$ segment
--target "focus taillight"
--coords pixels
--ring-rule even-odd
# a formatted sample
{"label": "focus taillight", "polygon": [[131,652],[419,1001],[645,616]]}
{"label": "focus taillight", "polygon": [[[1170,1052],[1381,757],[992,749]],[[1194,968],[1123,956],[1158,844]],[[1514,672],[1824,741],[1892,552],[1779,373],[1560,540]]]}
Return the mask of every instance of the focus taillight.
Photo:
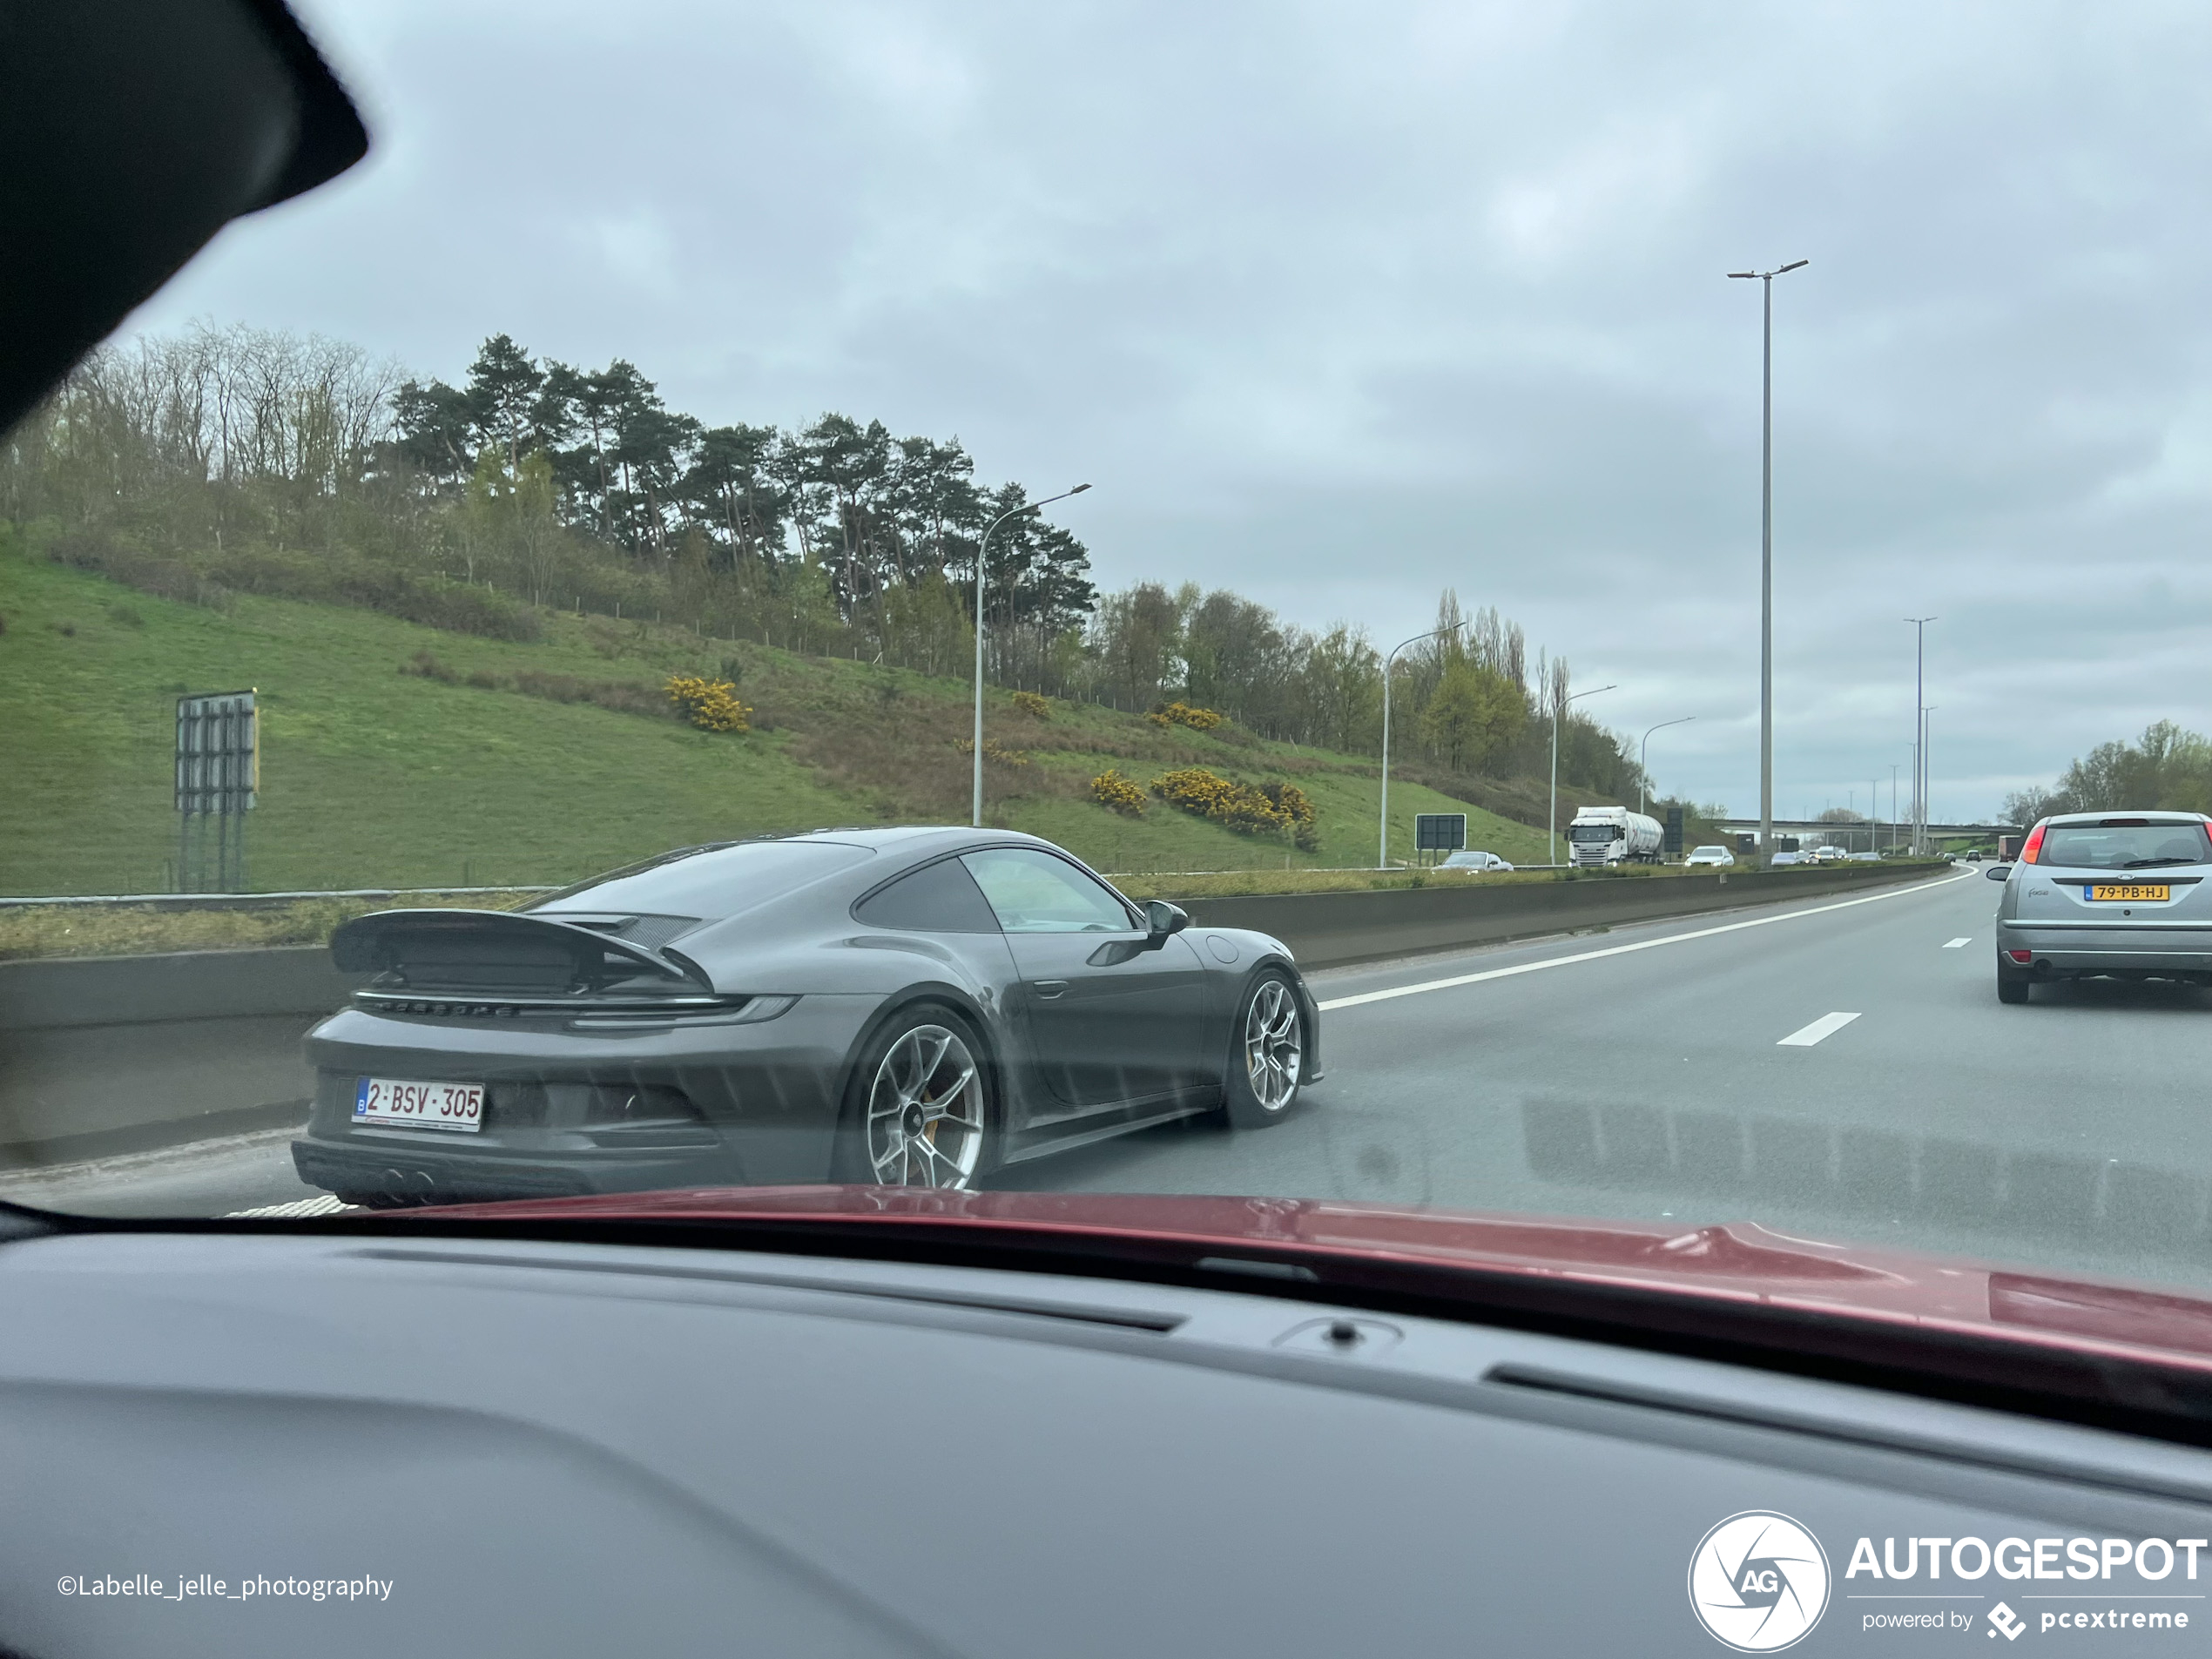
{"label": "focus taillight", "polygon": [[2043,842],[2047,826],[2046,823],[2038,823],[2030,833],[2020,855],[2021,861],[2031,864],[2036,863]]}
{"label": "focus taillight", "polygon": [[2010,949],[2006,954],[2017,964],[2026,965],[2033,961],[2033,951],[2025,949]]}

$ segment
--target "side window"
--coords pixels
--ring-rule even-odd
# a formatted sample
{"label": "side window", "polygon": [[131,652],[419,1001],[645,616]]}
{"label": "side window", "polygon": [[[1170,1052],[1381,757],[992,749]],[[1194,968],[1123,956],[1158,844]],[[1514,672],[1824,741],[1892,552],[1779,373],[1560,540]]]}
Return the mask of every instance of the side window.
{"label": "side window", "polygon": [[1013,933],[1046,933],[1132,932],[1138,927],[1116,894],[1080,869],[1052,855],[1028,849],[1001,848],[961,856],[1005,932]]}
{"label": "side window", "polygon": [[862,900],[853,912],[856,920],[867,925],[917,932],[946,933],[992,933],[1000,930],[993,912],[959,858],[944,859],[900,878]]}

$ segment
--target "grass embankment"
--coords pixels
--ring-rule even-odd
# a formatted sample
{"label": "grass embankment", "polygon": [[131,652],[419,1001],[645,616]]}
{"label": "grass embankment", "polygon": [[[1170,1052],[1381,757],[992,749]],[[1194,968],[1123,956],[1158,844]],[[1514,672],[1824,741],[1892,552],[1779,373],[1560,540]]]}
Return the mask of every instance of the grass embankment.
{"label": "grass embankment", "polygon": [[[10,713],[0,806],[0,893],[30,894],[174,891],[178,822],[170,797],[176,695],[254,686],[263,708],[261,803],[249,821],[249,884],[260,890],[558,884],[686,842],[836,826],[967,819],[968,687],[960,680],[696,637],[676,628],[548,613],[542,640],[523,644],[453,633],[363,610],[241,594],[219,610],[161,598],[32,556],[0,526],[0,703]],[[987,763],[987,817],[1066,845],[1099,867],[1129,872],[1353,866],[1374,858],[1377,773],[1372,761],[1219,732],[1163,729],[1136,715],[1055,699],[1039,719],[994,689],[986,704]],[[1202,765],[1244,782],[1294,782],[1318,807],[1318,841],[1308,850],[1235,832],[1150,799],[1142,818],[1122,818],[1089,799],[1089,779],[1112,765],[1143,787],[1168,769]],[[1416,812],[1467,812],[1470,842],[1518,863],[1542,861],[1543,833],[1416,783],[1393,781],[1393,848],[1404,855]],[[652,711],[669,674],[702,672],[731,678],[756,712],[751,733],[711,734]]]}

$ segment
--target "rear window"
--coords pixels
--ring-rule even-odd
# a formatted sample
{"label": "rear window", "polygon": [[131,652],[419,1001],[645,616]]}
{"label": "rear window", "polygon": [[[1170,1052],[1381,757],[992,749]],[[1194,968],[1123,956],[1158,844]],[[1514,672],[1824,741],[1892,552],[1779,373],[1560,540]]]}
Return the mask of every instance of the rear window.
{"label": "rear window", "polygon": [[2115,870],[2207,861],[2212,855],[2202,826],[2191,822],[2138,823],[2129,824],[2054,826],[2047,830],[2038,862],[2043,865]]}
{"label": "rear window", "polygon": [[758,841],[736,844],[671,857],[644,867],[616,872],[568,889],[533,909],[556,904],[567,910],[677,914],[711,920],[726,918],[873,857],[872,849],[850,844],[813,841]]}
{"label": "rear window", "polygon": [[947,858],[898,880],[863,900],[854,910],[855,919],[867,925],[895,929],[927,932],[997,934],[1001,929],[997,920],[965,866],[956,858]]}

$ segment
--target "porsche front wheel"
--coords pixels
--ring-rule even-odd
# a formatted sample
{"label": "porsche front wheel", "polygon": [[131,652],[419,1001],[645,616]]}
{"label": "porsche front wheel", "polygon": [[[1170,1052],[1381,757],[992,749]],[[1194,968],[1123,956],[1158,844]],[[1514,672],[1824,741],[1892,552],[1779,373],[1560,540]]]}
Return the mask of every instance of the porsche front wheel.
{"label": "porsche front wheel", "polygon": [[1283,1120],[1298,1097],[1305,1055],[1304,1022],[1296,990],[1286,975],[1271,968],[1258,974],[1247,988],[1234,1026],[1224,1088],[1225,1114],[1232,1128],[1262,1128]]}

